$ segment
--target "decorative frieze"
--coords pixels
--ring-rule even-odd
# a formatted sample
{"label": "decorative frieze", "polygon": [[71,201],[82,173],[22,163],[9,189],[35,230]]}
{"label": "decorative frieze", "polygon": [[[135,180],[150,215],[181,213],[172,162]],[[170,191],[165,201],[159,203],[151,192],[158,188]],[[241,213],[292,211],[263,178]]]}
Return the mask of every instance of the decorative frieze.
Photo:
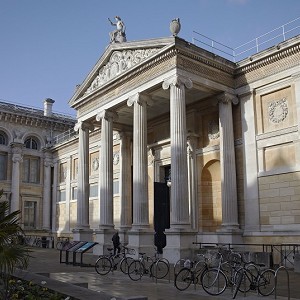
{"label": "decorative frieze", "polygon": [[117,51],[113,52],[108,62],[103,66],[102,66],[98,72],[98,74],[84,94],[88,94],[100,87],[110,80],[115,78],[119,75],[132,68],[144,60],[158,52],[159,48],[154,48],[152,49],[126,50],[122,51]]}

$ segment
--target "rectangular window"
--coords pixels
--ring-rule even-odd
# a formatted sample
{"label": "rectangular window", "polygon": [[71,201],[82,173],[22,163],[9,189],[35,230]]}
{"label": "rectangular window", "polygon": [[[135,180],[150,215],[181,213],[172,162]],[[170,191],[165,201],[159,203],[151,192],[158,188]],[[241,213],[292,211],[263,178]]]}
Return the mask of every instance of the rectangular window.
{"label": "rectangular window", "polygon": [[24,228],[28,229],[32,229],[36,228],[36,212],[37,202],[33,201],[25,201],[24,204]]}
{"label": "rectangular window", "polygon": [[72,198],[73,200],[77,199],[77,187],[73,187],[72,190]]}
{"label": "rectangular window", "polygon": [[66,201],[66,191],[64,190],[60,190],[59,193],[58,202],[62,202]]}
{"label": "rectangular window", "polygon": [[5,154],[0,153],[0,180],[6,180],[7,178],[7,155]]}
{"label": "rectangular window", "polygon": [[90,187],[90,195],[88,196],[93,197],[98,197],[98,184],[91,184]]}
{"label": "rectangular window", "polygon": [[118,182],[117,180],[113,182],[113,194],[115,195],[119,195],[119,180]]}
{"label": "rectangular window", "polygon": [[40,179],[40,172],[39,168],[40,164],[39,162],[39,158],[33,157],[25,157],[23,160],[23,182],[32,183],[39,183]]}

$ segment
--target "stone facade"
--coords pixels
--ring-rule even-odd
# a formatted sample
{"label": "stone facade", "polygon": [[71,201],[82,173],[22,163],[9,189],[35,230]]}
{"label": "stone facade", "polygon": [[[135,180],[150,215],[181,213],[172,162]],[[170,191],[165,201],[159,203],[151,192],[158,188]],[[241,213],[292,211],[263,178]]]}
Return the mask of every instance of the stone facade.
{"label": "stone facade", "polygon": [[[79,133],[49,147],[53,164],[52,169],[51,233],[57,235],[68,235],[76,239],[90,239],[98,242],[95,253],[103,253],[111,241],[113,229],[119,229],[122,242],[141,251],[153,252],[156,191],[154,182],[168,183],[170,198],[170,228],[163,228],[168,241],[163,254],[173,263],[181,257],[189,256],[196,247],[192,242],[213,243],[300,243],[300,194],[298,186],[300,165],[299,148],[300,82],[299,69],[300,37],[293,38],[242,61],[234,63],[176,37],[153,40],[110,44],[97,63],[77,90],[68,104],[78,111],[76,127]],[[41,189],[37,194],[37,203],[45,203]],[[14,172],[9,159],[7,170],[8,178]],[[30,192],[24,187],[23,197],[25,202]],[[1,180],[7,192],[11,183]],[[6,132],[6,124],[0,123],[0,130]],[[13,146],[8,155],[14,155]],[[44,132],[38,128],[36,134]]]}

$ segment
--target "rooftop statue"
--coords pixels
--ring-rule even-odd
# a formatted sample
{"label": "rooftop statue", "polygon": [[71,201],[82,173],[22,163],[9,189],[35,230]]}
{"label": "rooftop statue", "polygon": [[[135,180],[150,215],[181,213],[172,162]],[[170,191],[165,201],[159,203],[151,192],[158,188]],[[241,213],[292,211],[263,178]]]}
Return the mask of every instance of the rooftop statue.
{"label": "rooftop statue", "polygon": [[116,26],[116,29],[110,32],[110,43],[119,43],[126,42],[125,25],[124,23],[119,16],[117,16],[115,17],[116,23],[113,23],[108,17],[108,19],[112,26]]}

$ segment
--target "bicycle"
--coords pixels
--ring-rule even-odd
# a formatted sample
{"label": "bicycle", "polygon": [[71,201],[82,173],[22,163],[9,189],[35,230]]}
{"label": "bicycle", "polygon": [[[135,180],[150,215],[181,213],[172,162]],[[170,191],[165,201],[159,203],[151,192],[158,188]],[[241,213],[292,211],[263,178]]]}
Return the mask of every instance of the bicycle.
{"label": "bicycle", "polygon": [[201,284],[202,280],[202,275],[204,271],[208,269],[208,258],[206,257],[202,254],[198,254],[199,258],[200,256],[200,261],[195,261],[185,260],[183,266],[175,276],[174,280],[174,284],[177,289],[181,291],[183,291],[187,289],[192,283],[195,285],[198,283]]}
{"label": "bicycle", "polygon": [[162,258],[159,258],[159,254],[156,251],[154,257],[150,257],[141,252],[138,259],[133,261],[129,266],[128,273],[129,277],[134,281],[137,281],[141,279],[143,275],[147,274],[151,277],[158,279],[162,279],[166,277],[169,272],[169,263],[166,259]]}
{"label": "bicycle", "polygon": [[96,272],[100,275],[105,275],[109,273],[111,271],[117,270],[118,265],[120,266],[120,270],[125,274],[128,274],[128,269],[129,265],[135,260],[131,257],[126,255],[132,255],[136,254],[134,249],[130,249],[122,245],[122,249],[120,253],[114,255],[113,252],[113,248],[108,248],[106,249],[110,252],[109,255],[103,255],[98,258],[95,264],[95,268]]}
{"label": "bicycle", "polygon": [[251,290],[257,290],[259,294],[263,296],[267,296],[273,293],[275,289],[275,271],[272,269],[262,269],[266,266],[263,264],[257,264],[250,262],[245,264],[245,266],[241,267],[237,272],[235,276],[235,283],[233,289],[233,298],[234,300],[239,290],[240,291],[245,293]]}
{"label": "bicycle", "polygon": [[211,295],[219,295],[223,293],[224,292],[228,285],[228,281],[227,277],[222,269],[222,264],[224,263],[223,256],[223,255],[220,249],[219,248],[218,252],[215,252],[215,258],[214,256],[211,260],[212,264],[208,269],[204,271],[201,277],[202,278],[201,285],[205,292]]}

